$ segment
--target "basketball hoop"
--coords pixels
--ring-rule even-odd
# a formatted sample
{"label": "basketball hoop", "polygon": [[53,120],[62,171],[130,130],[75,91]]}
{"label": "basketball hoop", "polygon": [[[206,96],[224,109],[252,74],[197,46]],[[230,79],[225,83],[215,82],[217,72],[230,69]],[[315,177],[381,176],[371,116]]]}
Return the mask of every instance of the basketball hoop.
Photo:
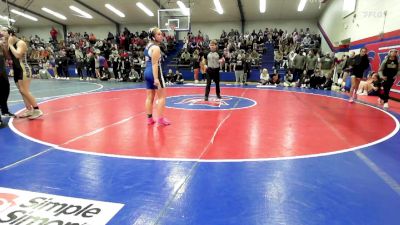
{"label": "basketball hoop", "polygon": [[[173,30],[176,32],[181,31],[186,31],[190,30],[190,15],[183,15],[182,10],[178,8],[179,9],[159,9],[158,12],[158,23],[159,27],[162,31],[166,31]],[[172,27],[170,26],[173,25]]]}

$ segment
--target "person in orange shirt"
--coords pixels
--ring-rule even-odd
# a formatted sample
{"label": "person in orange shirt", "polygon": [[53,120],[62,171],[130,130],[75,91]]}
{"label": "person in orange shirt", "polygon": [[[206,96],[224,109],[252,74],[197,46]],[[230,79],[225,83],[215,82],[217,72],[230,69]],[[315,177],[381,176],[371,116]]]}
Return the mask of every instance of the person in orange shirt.
{"label": "person in orange shirt", "polygon": [[202,51],[199,55],[200,59],[200,71],[202,79],[202,82],[205,82],[207,67],[207,63],[203,52]]}

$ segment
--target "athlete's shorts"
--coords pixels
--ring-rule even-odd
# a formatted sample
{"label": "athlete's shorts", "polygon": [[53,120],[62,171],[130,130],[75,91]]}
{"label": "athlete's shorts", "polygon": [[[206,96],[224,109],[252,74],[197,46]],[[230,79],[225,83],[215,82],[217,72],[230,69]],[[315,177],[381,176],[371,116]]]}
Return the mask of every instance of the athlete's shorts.
{"label": "athlete's shorts", "polygon": [[[144,72],[145,83],[146,85],[146,89],[158,89],[158,87],[154,85],[154,79],[152,71],[152,69],[150,69],[146,68]],[[164,79],[161,73],[159,71],[158,78],[160,82],[160,88],[165,88],[165,84]]]}
{"label": "athlete's shorts", "polygon": [[363,78],[363,74],[362,73],[360,74],[353,74],[350,76],[355,76],[356,78],[361,79]]}
{"label": "athlete's shorts", "polygon": [[32,74],[30,70],[28,71],[23,71],[14,69],[14,82],[17,83],[18,83],[19,80],[24,80],[28,79],[32,77]]}

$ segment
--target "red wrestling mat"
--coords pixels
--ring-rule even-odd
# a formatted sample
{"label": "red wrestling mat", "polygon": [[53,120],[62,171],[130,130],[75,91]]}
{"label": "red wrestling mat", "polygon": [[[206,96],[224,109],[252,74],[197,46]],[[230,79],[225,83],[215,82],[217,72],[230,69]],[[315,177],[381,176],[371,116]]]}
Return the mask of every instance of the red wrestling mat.
{"label": "red wrestling mat", "polygon": [[[397,128],[395,120],[389,115],[378,109],[360,104],[350,104],[346,100],[324,96],[285,91],[235,88],[221,88],[224,99],[224,107],[231,105],[233,109],[218,110],[220,106],[212,105],[211,110],[191,109],[194,103],[202,105],[202,101],[192,99],[202,99],[204,88],[168,88],[168,106],[174,106],[166,109],[165,115],[172,122],[172,126],[160,127],[146,124],[146,116],[144,110],[145,90],[137,89],[87,94],[50,101],[40,105],[45,114],[41,119],[30,121],[26,119],[15,119],[13,125],[17,131],[30,138],[58,146],[57,147],[85,152],[133,157],[168,158],[212,160],[258,159],[263,158],[292,157],[329,153],[355,148],[366,145],[388,136]],[[241,103],[247,101],[250,105],[240,108]],[[181,108],[175,108],[175,100],[179,102]],[[190,101],[182,100],[186,96],[190,96]],[[188,103],[187,107],[180,103]]]}

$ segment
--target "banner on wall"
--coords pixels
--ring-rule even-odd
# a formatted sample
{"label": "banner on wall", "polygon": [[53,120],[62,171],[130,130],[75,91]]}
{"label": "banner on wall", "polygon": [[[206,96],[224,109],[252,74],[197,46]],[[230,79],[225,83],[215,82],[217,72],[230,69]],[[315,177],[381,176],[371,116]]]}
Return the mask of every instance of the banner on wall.
{"label": "banner on wall", "polygon": [[[365,47],[367,47],[368,51],[368,55],[370,59],[370,65],[372,70],[377,71],[378,71],[381,63],[388,54],[389,50],[395,48],[399,50],[400,52],[400,39],[399,39],[387,41],[366,45]],[[400,99],[400,79],[398,76],[391,90],[390,96],[397,99]]]}

